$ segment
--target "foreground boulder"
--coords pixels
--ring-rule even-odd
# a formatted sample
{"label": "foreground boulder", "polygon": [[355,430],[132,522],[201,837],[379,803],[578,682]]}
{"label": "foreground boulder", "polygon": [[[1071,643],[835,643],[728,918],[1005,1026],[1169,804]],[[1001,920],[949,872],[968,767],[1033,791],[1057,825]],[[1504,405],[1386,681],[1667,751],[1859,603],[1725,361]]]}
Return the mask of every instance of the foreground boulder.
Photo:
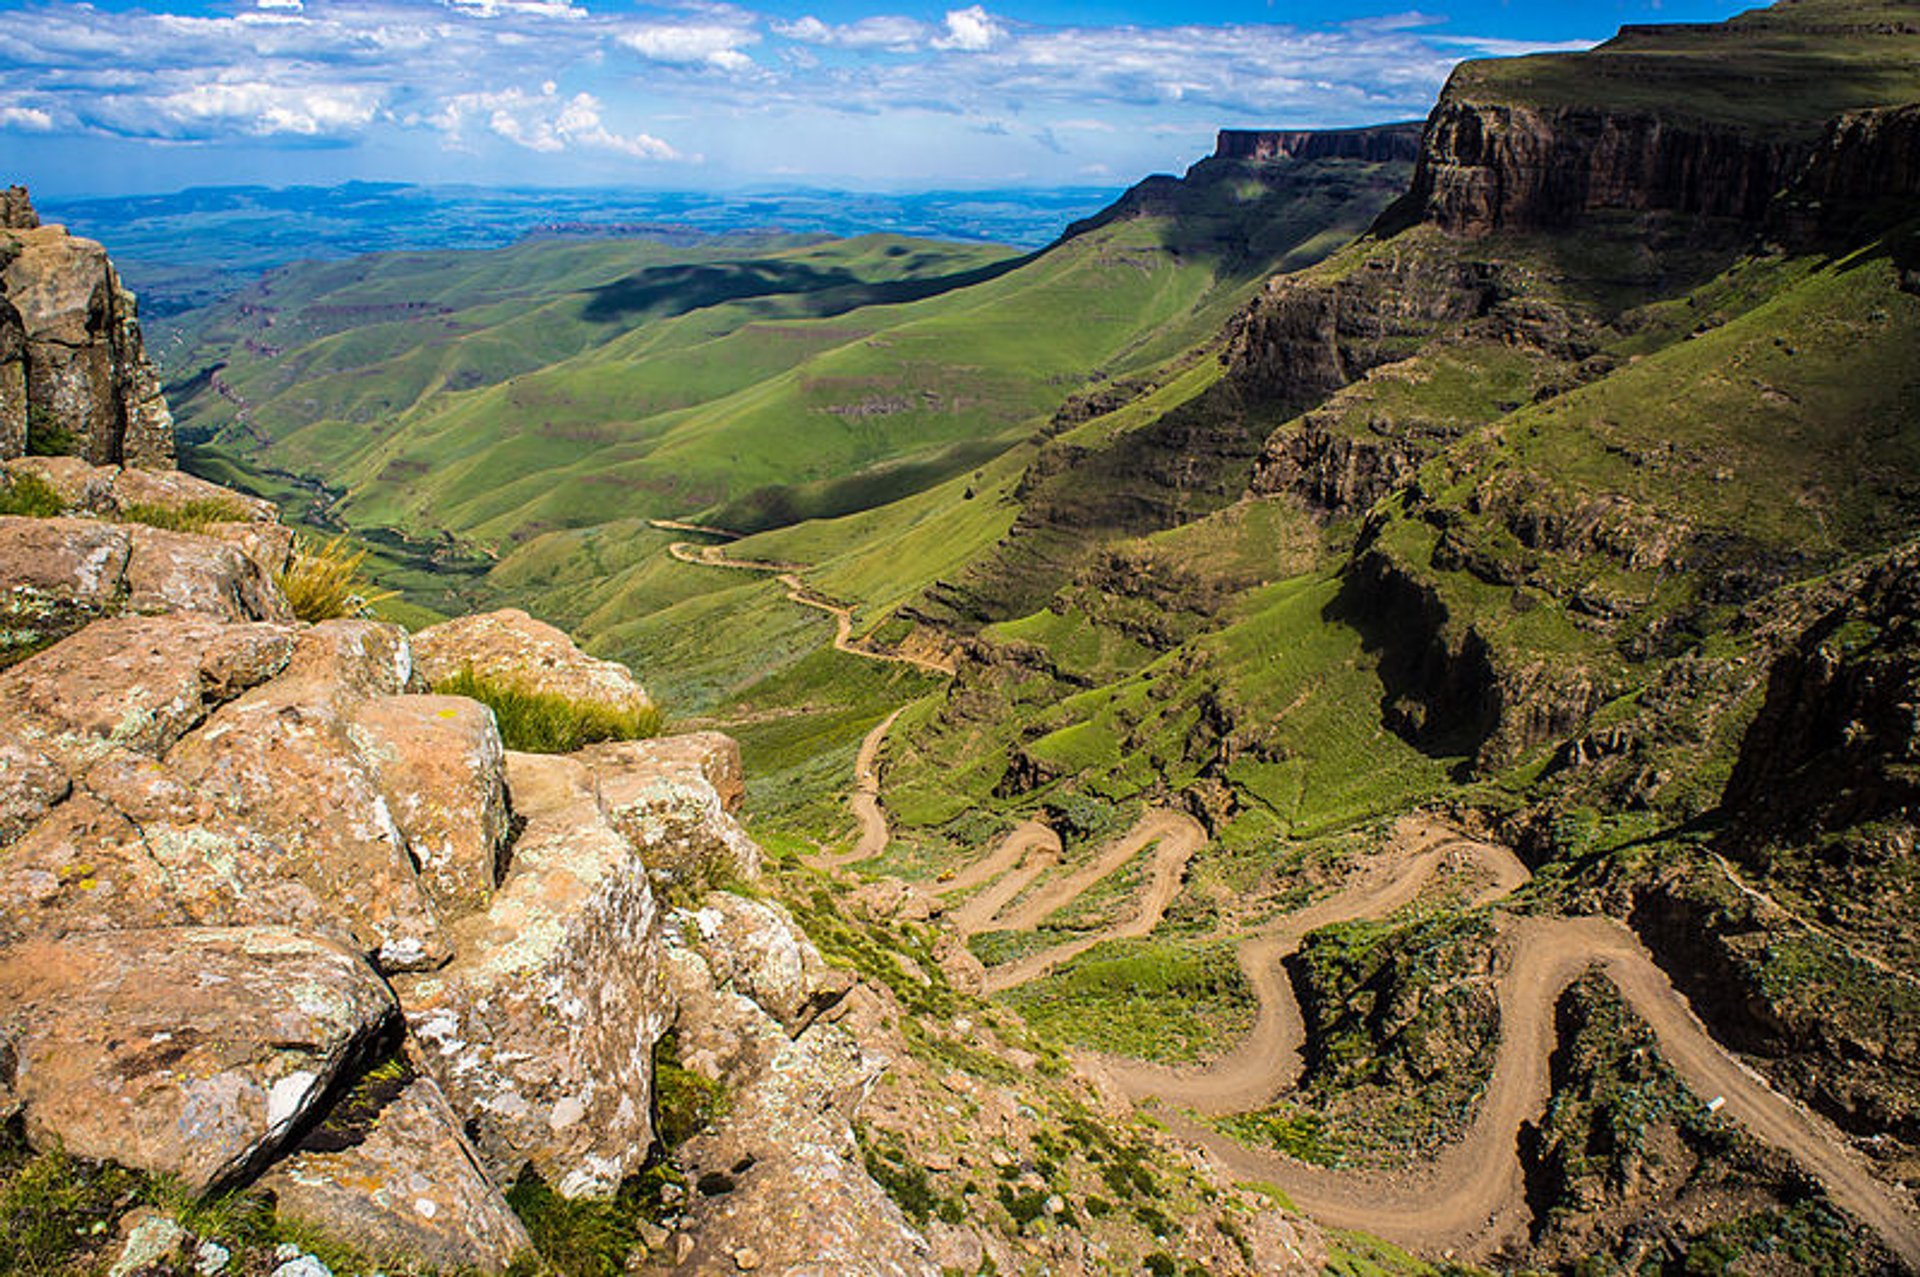
{"label": "foreground boulder", "polygon": [[659,970],[659,915],[644,864],[602,814],[592,774],[574,758],[508,753],[507,780],[512,809],[526,824],[514,845],[508,873],[486,911],[460,920],[449,929],[457,958],[441,971],[403,978],[397,984],[409,1024],[428,1069],[457,1108],[471,1118],[477,1143],[496,1182],[511,1182],[528,1163],[565,1196],[607,1196],[643,1164],[652,1137],[652,1051],[669,1018]]}
{"label": "foreground boulder", "polygon": [[262,1181],[274,1193],[278,1214],[312,1228],[381,1262],[451,1271],[500,1273],[533,1249],[527,1233],[498,1188],[487,1178],[438,1086],[429,1078],[399,1078],[391,1087],[365,1084]]}
{"label": "foreground boulder", "polygon": [[19,1111],[36,1148],[57,1144],[74,1155],[175,1176],[193,1192],[234,1181],[260,1166],[324,1095],[330,1083],[387,1027],[396,1008],[390,991],[355,952],[284,928],[171,928],[27,940],[0,951],[0,1043],[13,1065],[0,1083],[0,1113]]}
{"label": "foreground boulder", "polygon": [[760,850],[733,817],[745,793],[738,744],[720,733],[707,732],[652,740],[613,742],[589,746],[577,755],[593,772],[606,816],[645,860],[657,879],[670,883],[714,883],[752,879],[761,869]]}
{"label": "foreground boulder", "polygon": [[423,677],[436,686],[464,671],[527,690],[603,705],[617,711],[636,713],[651,709],[651,699],[624,665],[586,655],[561,631],[515,608],[457,618],[422,630],[413,636],[414,650]]}
{"label": "foreground boulder", "polygon": [[723,1117],[685,1143],[677,1154],[697,1188],[681,1250],[683,1271],[858,1274],[864,1277],[934,1277],[930,1245],[865,1170],[851,1121],[887,1063],[837,1024],[812,1020],[795,1036],[787,1024],[797,1008],[832,1004],[847,985],[780,911],[723,893],[712,893],[698,913],[677,915],[681,925],[670,929],[667,968],[678,1011],[674,1029],[684,1065],[723,1083],[732,1103]]}

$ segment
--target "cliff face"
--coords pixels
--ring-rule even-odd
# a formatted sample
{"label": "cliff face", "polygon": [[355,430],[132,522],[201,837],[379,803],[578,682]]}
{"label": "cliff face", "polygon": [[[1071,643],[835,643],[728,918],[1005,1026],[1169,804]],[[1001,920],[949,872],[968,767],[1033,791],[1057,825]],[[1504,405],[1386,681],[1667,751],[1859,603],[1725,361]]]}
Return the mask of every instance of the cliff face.
{"label": "cliff face", "polygon": [[26,453],[30,426],[60,440],[59,450],[73,452],[92,463],[168,467],[174,456],[173,424],[155,372],[144,351],[134,294],[125,289],[101,245],[69,235],[62,226],[41,226],[23,188],[12,187],[0,199],[0,461]]}
{"label": "cliff face", "polygon": [[1341,130],[1219,130],[1213,159],[1248,161],[1345,159],[1377,163],[1412,163],[1419,158],[1423,125],[1418,121]]}
{"label": "cliff face", "polygon": [[1706,122],[1668,120],[1650,113],[1618,112],[1599,106],[1551,108],[1470,101],[1449,88],[1430,119],[1405,211],[1457,234],[1563,229],[1599,212],[1670,213],[1753,223],[1763,217],[1771,200],[1808,156],[1806,143]]}

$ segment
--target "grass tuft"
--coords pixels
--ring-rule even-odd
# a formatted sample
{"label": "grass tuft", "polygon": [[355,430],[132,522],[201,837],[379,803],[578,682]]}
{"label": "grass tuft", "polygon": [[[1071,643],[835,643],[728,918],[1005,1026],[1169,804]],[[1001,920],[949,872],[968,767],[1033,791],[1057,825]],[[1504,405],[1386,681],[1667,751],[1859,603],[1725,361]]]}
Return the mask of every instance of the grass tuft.
{"label": "grass tuft", "polygon": [[249,515],[236,503],[228,498],[196,498],[178,505],[166,505],[150,503],[136,503],[122,507],[119,519],[170,531],[197,533],[216,523],[247,521]]}
{"label": "grass tuft", "polygon": [[18,515],[34,517],[55,517],[63,512],[65,504],[57,491],[39,476],[27,471],[9,473],[7,486],[0,488],[0,515]]}
{"label": "grass tuft", "polygon": [[656,706],[629,711],[597,701],[578,699],[534,689],[477,672],[468,667],[434,685],[437,694],[464,696],[485,704],[494,712],[503,743],[510,750],[535,753],[569,753],[596,742],[641,739],[659,735],[663,717]]}
{"label": "grass tuft", "polygon": [[310,623],[332,619],[365,615],[373,605],[394,597],[394,592],[379,590],[365,579],[362,569],[369,552],[364,548],[353,548],[343,534],[321,544],[302,538],[296,545],[291,563],[278,577],[279,584],[297,618]]}

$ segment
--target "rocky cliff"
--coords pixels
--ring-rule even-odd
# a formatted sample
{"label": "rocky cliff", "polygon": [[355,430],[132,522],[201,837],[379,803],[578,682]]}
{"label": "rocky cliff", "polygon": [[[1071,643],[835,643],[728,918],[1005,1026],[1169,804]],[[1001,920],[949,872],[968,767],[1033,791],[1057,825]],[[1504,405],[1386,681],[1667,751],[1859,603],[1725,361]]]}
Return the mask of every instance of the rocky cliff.
{"label": "rocky cliff", "polygon": [[69,235],[62,226],[41,224],[23,187],[11,187],[0,202],[0,461],[32,451],[70,453],[99,465],[170,466],[174,453],[173,425],[154,368],[146,357],[134,295],[124,288],[104,249],[98,243]]}
{"label": "rocky cliff", "polygon": [[1311,160],[1343,159],[1375,163],[1412,163],[1418,158],[1423,125],[1418,121],[1340,130],[1258,130],[1220,129],[1213,158],[1238,161]]}

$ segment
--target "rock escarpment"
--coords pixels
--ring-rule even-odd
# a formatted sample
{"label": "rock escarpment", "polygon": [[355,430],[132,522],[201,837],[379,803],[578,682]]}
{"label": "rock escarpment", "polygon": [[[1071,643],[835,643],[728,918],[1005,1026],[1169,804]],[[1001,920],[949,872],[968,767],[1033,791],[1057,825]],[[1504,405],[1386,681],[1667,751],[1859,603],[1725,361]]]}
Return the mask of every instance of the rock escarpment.
{"label": "rock escarpment", "polygon": [[1338,130],[1257,130],[1223,129],[1218,132],[1214,158],[1247,161],[1347,159],[1373,163],[1411,163],[1418,158],[1423,125],[1418,121]]}
{"label": "rock escarpment", "polygon": [[[72,504],[67,514],[0,519],[0,595],[77,600],[76,626],[0,673],[0,1121],[18,1118],[32,1144],[170,1177],[195,1191],[262,1185],[294,1219],[390,1263],[499,1271],[531,1246],[503,1191],[529,1172],[564,1196],[608,1197],[656,1158],[654,1044],[695,995],[670,978],[662,890],[700,895],[707,880],[752,878],[760,853],[735,820],[743,790],[737,746],[717,734],[596,745],[568,757],[507,751],[485,705],[431,692],[403,629],[366,619],[296,622],[269,571],[226,538],[98,519],[135,491],[149,513],[209,499],[208,484],[29,458],[9,464]],[[831,1033],[832,1043],[777,1065],[768,1102],[797,1122],[825,1086],[841,1113],[807,1143],[762,1148],[799,1159],[782,1201],[808,1202],[824,1174],[864,1213],[782,1231],[795,1253],[866,1257],[877,1271],[924,1271],[924,1244],[862,1169],[845,1122],[862,1094],[858,1047]],[[709,909],[748,917],[713,977],[771,1007],[794,1032],[850,984],[763,907],[725,897]],[[535,623],[511,613],[439,627],[423,644],[449,669],[484,667],[515,684],[571,679],[574,695],[645,703],[639,684],[552,632],[516,654],[495,639]]]}
{"label": "rock escarpment", "polygon": [[156,372],[146,357],[134,295],[125,288],[100,244],[69,235],[63,226],[41,224],[23,188],[11,187],[0,204],[0,461],[34,450],[70,452],[96,464],[169,468],[174,455],[173,425]]}

